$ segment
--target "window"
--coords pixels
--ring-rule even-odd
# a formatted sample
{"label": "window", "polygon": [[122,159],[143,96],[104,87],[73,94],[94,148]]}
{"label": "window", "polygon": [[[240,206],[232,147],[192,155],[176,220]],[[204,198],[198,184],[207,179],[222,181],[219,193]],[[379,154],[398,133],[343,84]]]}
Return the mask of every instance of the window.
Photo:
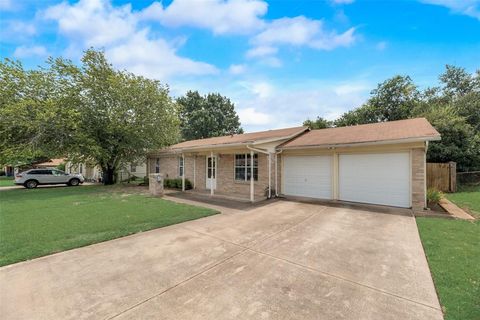
{"label": "window", "polygon": [[50,175],[52,174],[51,170],[33,170],[29,172],[28,173],[28,174],[33,175]]}
{"label": "window", "polygon": [[83,164],[80,164],[79,169],[79,173],[82,174],[83,172]]}
{"label": "window", "polygon": [[155,173],[160,173],[160,158],[156,158],[155,167]]}
{"label": "window", "polygon": [[183,177],[184,171],[184,159],[183,157],[179,157],[179,176],[182,177]]}
{"label": "window", "polygon": [[136,165],[132,164],[130,166],[130,172],[135,173],[136,171]]}
{"label": "window", "polygon": [[58,170],[52,170],[53,175],[56,176],[61,176],[65,175],[65,172]]}
{"label": "window", "polygon": [[[235,180],[240,181],[250,181],[251,177],[251,156],[248,152],[248,154],[235,154]],[[253,162],[253,170],[254,180],[257,181],[258,179],[258,154],[254,154]]]}

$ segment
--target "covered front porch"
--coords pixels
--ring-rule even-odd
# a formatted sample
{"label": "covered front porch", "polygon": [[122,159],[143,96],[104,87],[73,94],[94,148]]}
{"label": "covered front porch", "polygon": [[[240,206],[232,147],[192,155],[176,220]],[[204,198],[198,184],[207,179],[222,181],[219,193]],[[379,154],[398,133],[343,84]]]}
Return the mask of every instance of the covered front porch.
{"label": "covered front porch", "polygon": [[277,169],[278,163],[276,154],[265,149],[255,148],[247,146],[234,148],[219,148],[207,150],[195,150],[189,149],[161,152],[149,156],[149,173],[162,173],[165,179],[181,179],[182,191],[189,194],[242,201],[257,202],[275,196],[278,184]]}

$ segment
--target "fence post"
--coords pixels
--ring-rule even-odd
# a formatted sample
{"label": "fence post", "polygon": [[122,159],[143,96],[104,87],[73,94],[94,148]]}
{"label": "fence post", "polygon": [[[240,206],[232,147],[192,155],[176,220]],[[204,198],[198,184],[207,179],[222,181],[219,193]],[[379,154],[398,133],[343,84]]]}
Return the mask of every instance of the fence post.
{"label": "fence post", "polygon": [[456,192],[456,162],[451,161],[450,163],[449,161],[449,177],[450,175],[449,184],[449,191],[452,192]]}

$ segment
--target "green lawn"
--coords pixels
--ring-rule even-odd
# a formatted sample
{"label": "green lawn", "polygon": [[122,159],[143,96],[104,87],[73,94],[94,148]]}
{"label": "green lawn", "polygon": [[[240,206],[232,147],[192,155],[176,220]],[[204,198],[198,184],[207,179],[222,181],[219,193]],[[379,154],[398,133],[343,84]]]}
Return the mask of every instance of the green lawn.
{"label": "green lawn", "polygon": [[216,214],[214,210],[186,205],[148,196],[134,191],[143,189],[139,187],[126,187],[83,186],[79,187],[43,188],[29,190],[23,189],[0,191],[0,266],[34,258],[131,234]]}
{"label": "green lawn", "polygon": [[[480,221],[451,220],[438,218],[417,218],[417,224],[441,304],[445,313],[445,320],[453,320],[480,319]],[[478,207],[478,201],[472,205]],[[472,199],[467,197],[467,202]]]}
{"label": "green lawn", "polygon": [[12,186],[16,185],[14,183],[14,178],[12,177],[0,176],[0,187]]}
{"label": "green lawn", "polygon": [[458,205],[458,206],[463,208],[467,208],[470,213],[480,219],[480,186],[460,186],[458,192],[450,194],[446,194],[447,198],[451,201]]}

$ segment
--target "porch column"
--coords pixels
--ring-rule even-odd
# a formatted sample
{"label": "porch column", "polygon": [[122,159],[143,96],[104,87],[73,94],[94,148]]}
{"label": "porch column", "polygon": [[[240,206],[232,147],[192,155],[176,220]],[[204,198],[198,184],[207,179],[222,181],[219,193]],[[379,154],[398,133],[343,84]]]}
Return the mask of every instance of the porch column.
{"label": "porch column", "polygon": [[332,179],[333,189],[333,198],[334,200],[338,200],[339,196],[339,160],[338,153],[335,151],[334,150],[333,157],[333,175]]}
{"label": "porch column", "polygon": [[[215,166],[213,165],[214,157],[213,151],[211,151],[211,156],[210,154],[211,160],[211,168],[210,191],[210,195],[213,196],[214,194],[213,176],[214,168],[216,165],[216,160],[215,162]],[[208,158],[206,163],[207,167],[207,177],[206,177],[208,180]],[[216,171],[215,173],[215,180],[216,178]]]}
{"label": "porch column", "polygon": [[268,198],[271,198],[271,154],[269,151],[268,158]]}
{"label": "porch column", "polygon": [[274,162],[275,168],[275,196],[278,197],[278,155],[276,151],[275,154]]}
{"label": "porch column", "polygon": [[182,173],[182,191],[185,191],[185,167],[186,169],[185,161],[185,157],[183,152],[182,155],[182,166],[183,164]]}
{"label": "porch column", "polygon": [[197,188],[196,187],[196,155],[193,156],[193,162],[194,160],[193,165],[193,189]]}
{"label": "porch column", "polygon": [[250,179],[250,201],[253,202],[254,202],[254,152],[252,151],[250,151],[251,158]]}

